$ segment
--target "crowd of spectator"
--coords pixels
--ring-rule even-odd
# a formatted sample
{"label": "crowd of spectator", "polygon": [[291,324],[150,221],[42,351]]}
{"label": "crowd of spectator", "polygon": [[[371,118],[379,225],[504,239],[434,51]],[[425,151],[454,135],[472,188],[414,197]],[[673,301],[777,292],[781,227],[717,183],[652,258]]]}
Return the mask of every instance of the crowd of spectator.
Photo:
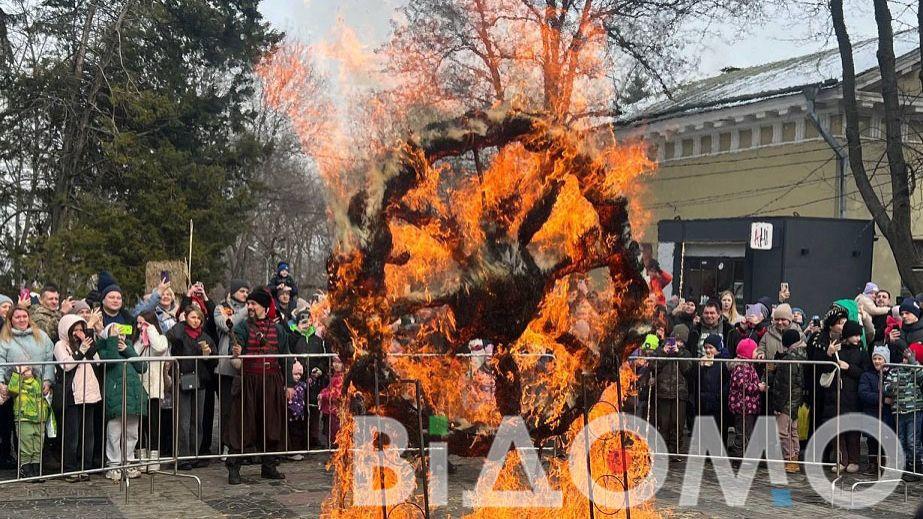
{"label": "crowd of spectator", "polygon": [[[227,465],[230,484],[240,484],[240,466],[252,460],[245,454],[307,450],[309,444],[327,447],[336,431],[335,415],[342,378],[342,363],[327,355],[322,295],[310,302],[300,297],[288,264],[281,262],[267,287],[253,287],[246,280],[230,280],[225,298],[213,301],[202,283],[193,283],[180,298],[174,292],[168,275],[132,308],[126,307],[123,291],[110,273],[100,272],[95,289],[81,299],[64,295],[51,283],[34,293],[24,288],[15,299],[0,294],[0,470],[17,470],[16,476],[36,482],[51,474],[63,474],[68,482],[86,481],[96,471],[115,481],[139,477],[142,472],[160,469],[161,462],[178,460],[179,471],[207,465],[211,459],[221,457]],[[261,477],[268,479],[284,479],[277,456],[261,456]]]}
{"label": "crowd of spectator", "polygon": [[[805,312],[792,304],[789,287],[784,283],[776,300],[766,297],[745,306],[740,315],[735,294],[727,291],[707,300],[701,307],[694,300],[651,296],[657,307],[651,333],[632,355],[632,365],[639,379],[639,391],[632,403],[634,411],[654,423],[665,439],[675,462],[682,462],[696,416],[712,416],[719,427],[725,447],[731,456],[744,457],[758,416],[768,416],[776,421],[786,472],[801,472],[804,457],[801,451],[815,430],[827,421],[849,413],[868,413],[896,430],[907,459],[903,479],[916,482],[923,471],[921,439],[923,416],[923,373],[918,362],[923,354],[923,325],[920,299],[906,296],[896,305],[890,293],[869,282],[861,294],[832,302],[825,314],[806,319]],[[866,436],[866,459],[861,459],[862,435],[857,431],[843,432],[823,455],[836,472],[879,474],[883,455],[875,438]]]}

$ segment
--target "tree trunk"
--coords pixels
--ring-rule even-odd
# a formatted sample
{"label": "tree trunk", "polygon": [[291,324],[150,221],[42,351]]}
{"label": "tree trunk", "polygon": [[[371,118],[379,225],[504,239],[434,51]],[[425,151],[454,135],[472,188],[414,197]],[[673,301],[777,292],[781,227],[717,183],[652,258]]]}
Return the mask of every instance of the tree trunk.
{"label": "tree trunk", "polygon": [[[921,61],[923,64],[923,0],[918,0],[918,32],[920,43],[919,49]],[[921,87],[923,87],[923,68],[922,66],[919,73],[919,77],[921,82]]]}
{"label": "tree trunk", "polygon": [[885,101],[886,137],[892,190],[891,215],[873,188],[864,165],[862,144],[860,136],[853,51],[845,23],[842,0],[830,0],[830,6],[843,69],[842,89],[849,163],[859,191],[875,222],[888,242],[904,285],[913,293],[923,290],[923,283],[913,269],[917,256],[910,224],[910,207],[907,169],[902,152],[900,109],[898,101],[893,49],[893,34],[891,28],[890,15],[884,0],[875,0],[876,19],[879,29],[879,61],[882,79],[882,95]]}
{"label": "tree trunk", "polygon": [[[102,56],[98,65],[98,70],[93,83],[85,96],[86,104],[81,111],[73,110],[79,114],[79,119],[69,119],[69,126],[65,131],[59,171],[55,184],[54,198],[50,210],[50,230],[52,234],[64,228],[67,220],[67,210],[74,180],[81,172],[83,153],[86,147],[91,116],[96,110],[96,99],[105,82],[105,72],[120,45],[119,34],[127,14],[135,0],[127,0],[120,11],[119,15],[103,40],[109,44],[101,50]],[[74,71],[76,84],[70,106],[74,107],[80,88],[80,77],[76,77],[78,73],[82,74],[87,47],[82,42],[80,50],[75,57]],[[88,13],[83,40],[86,40],[88,30],[96,13],[95,2]]]}

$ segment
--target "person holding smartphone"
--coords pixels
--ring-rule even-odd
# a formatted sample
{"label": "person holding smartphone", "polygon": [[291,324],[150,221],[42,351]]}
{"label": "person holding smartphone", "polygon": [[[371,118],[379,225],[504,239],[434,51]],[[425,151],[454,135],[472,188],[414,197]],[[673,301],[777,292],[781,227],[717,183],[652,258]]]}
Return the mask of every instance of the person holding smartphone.
{"label": "person holding smartphone", "polygon": [[[124,460],[128,465],[136,462],[135,449],[139,440],[141,417],[148,413],[148,395],[143,386],[141,376],[148,369],[147,362],[127,362],[138,355],[121,325],[114,323],[104,327],[100,322],[97,326],[97,340],[96,344],[99,358],[105,360],[119,360],[123,362],[105,363],[104,385],[106,430],[105,452],[108,469],[106,476],[109,480],[120,481],[124,470],[125,476],[132,479],[140,477],[141,473],[136,467],[120,469]],[[124,400],[125,437],[123,439],[123,392]]]}
{"label": "person holding smartphone", "polygon": [[[69,314],[62,317],[58,326],[59,341],[55,344],[54,355],[56,360],[62,362],[59,366],[62,382],[59,387],[64,406],[62,431],[64,444],[64,472],[75,473],[66,477],[67,482],[89,481],[89,475],[81,472],[95,467],[93,454],[97,424],[95,404],[102,401],[101,385],[96,375],[93,364],[75,361],[99,360],[92,325],[78,315]],[[97,312],[93,318],[102,319]]]}
{"label": "person holding smartphone", "polygon": [[[675,326],[672,333],[655,352],[654,356],[666,358],[654,362],[652,380],[656,394],[656,425],[666,441],[670,454],[678,454],[682,452],[684,441],[683,428],[686,415],[686,404],[689,395],[686,374],[693,366],[686,344],[689,338],[689,328],[682,324]],[[674,457],[672,461],[682,461],[682,458]]]}
{"label": "person holding smartphone", "polygon": [[[205,409],[205,386],[210,372],[217,363],[208,360],[182,359],[179,363],[179,371],[177,381],[173,386],[179,390],[174,393],[174,405],[177,409],[178,420],[177,433],[178,456],[183,457],[194,458],[198,456],[198,447],[203,437],[202,419]],[[172,357],[208,357],[217,351],[214,339],[204,330],[205,317],[201,309],[196,306],[191,306],[185,309],[185,321],[179,323],[167,333]],[[180,471],[207,465],[207,461],[186,459],[179,464]]]}
{"label": "person holding smartphone", "polygon": [[[214,428],[215,405],[219,382],[212,370],[208,371],[202,377],[202,385],[205,397],[204,401],[200,427],[206,434],[199,437],[200,443],[197,448],[198,453],[204,455],[214,454],[212,450],[212,432]],[[214,317],[216,305],[208,295],[203,282],[197,280],[189,288],[179,304],[181,309],[192,307],[198,308],[204,315],[203,331],[214,340],[218,337],[218,330],[217,323]],[[217,353],[217,348],[213,348],[213,352]]]}
{"label": "person holding smartphone", "polygon": [[[248,313],[246,301],[250,291],[250,285],[248,281],[241,279],[233,279],[228,282],[229,289],[225,301],[216,307],[213,313],[213,319],[216,325],[218,346],[218,355],[225,356],[231,354],[231,339],[230,335],[235,326],[247,319]],[[223,454],[227,453],[228,447],[224,440],[224,430],[227,426],[230,414],[231,404],[231,392],[233,380],[240,374],[232,364],[231,359],[221,357],[218,361],[215,373],[217,380],[219,398],[219,437],[223,447]],[[210,430],[206,424],[204,430]]]}

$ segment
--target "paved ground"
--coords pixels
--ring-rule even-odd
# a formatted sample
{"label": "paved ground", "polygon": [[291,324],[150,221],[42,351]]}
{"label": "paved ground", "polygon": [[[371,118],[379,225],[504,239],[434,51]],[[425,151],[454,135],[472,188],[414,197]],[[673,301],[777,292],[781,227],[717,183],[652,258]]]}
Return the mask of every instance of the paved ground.
{"label": "paved ground", "polygon": [[[203,499],[197,499],[194,480],[158,474],[152,477],[146,476],[133,481],[127,495],[116,484],[96,475],[89,482],[70,484],[60,480],[51,480],[41,484],[18,483],[0,486],[0,517],[34,518],[51,517],[137,518],[208,517],[255,518],[300,517],[318,517],[320,504],[329,491],[330,479],[324,468],[325,456],[312,456],[300,462],[286,462],[281,468],[289,478],[280,482],[270,482],[259,479],[259,466],[244,466],[242,472],[246,484],[235,487],[227,486],[224,465],[217,464],[191,472],[202,479]],[[798,517],[866,517],[879,519],[911,517],[923,491],[923,482],[910,485],[910,502],[904,503],[903,493],[893,495],[884,503],[872,509],[853,511],[832,508],[810,489],[803,475],[790,477],[788,487],[774,489],[769,486],[766,470],[759,471],[745,508],[733,508],[726,505],[710,468],[706,470],[698,507],[681,509],[677,506],[682,484],[683,464],[671,468],[671,473],[657,499],[657,505],[672,518],[777,518],[782,514]],[[450,476],[450,507],[435,512],[432,517],[462,517],[465,511],[461,506],[461,491],[473,488],[480,469],[480,460],[452,458],[459,468],[458,473]]]}

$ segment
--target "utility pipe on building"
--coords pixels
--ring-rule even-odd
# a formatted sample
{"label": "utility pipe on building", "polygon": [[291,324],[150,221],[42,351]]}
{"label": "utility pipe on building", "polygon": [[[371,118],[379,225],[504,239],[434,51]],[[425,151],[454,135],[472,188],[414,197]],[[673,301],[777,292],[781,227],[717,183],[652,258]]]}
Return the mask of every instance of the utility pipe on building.
{"label": "utility pipe on building", "polygon": [[837,216],[842,219],[846,217],[846,173],[848,166],[848,154],[845,148],[821,123],[815,109],[815,102],[817,94],[820,90],[821,85],[813,85],[804,89],[803,92],[807,102],[807,115],[819,133],[837,156]]}

